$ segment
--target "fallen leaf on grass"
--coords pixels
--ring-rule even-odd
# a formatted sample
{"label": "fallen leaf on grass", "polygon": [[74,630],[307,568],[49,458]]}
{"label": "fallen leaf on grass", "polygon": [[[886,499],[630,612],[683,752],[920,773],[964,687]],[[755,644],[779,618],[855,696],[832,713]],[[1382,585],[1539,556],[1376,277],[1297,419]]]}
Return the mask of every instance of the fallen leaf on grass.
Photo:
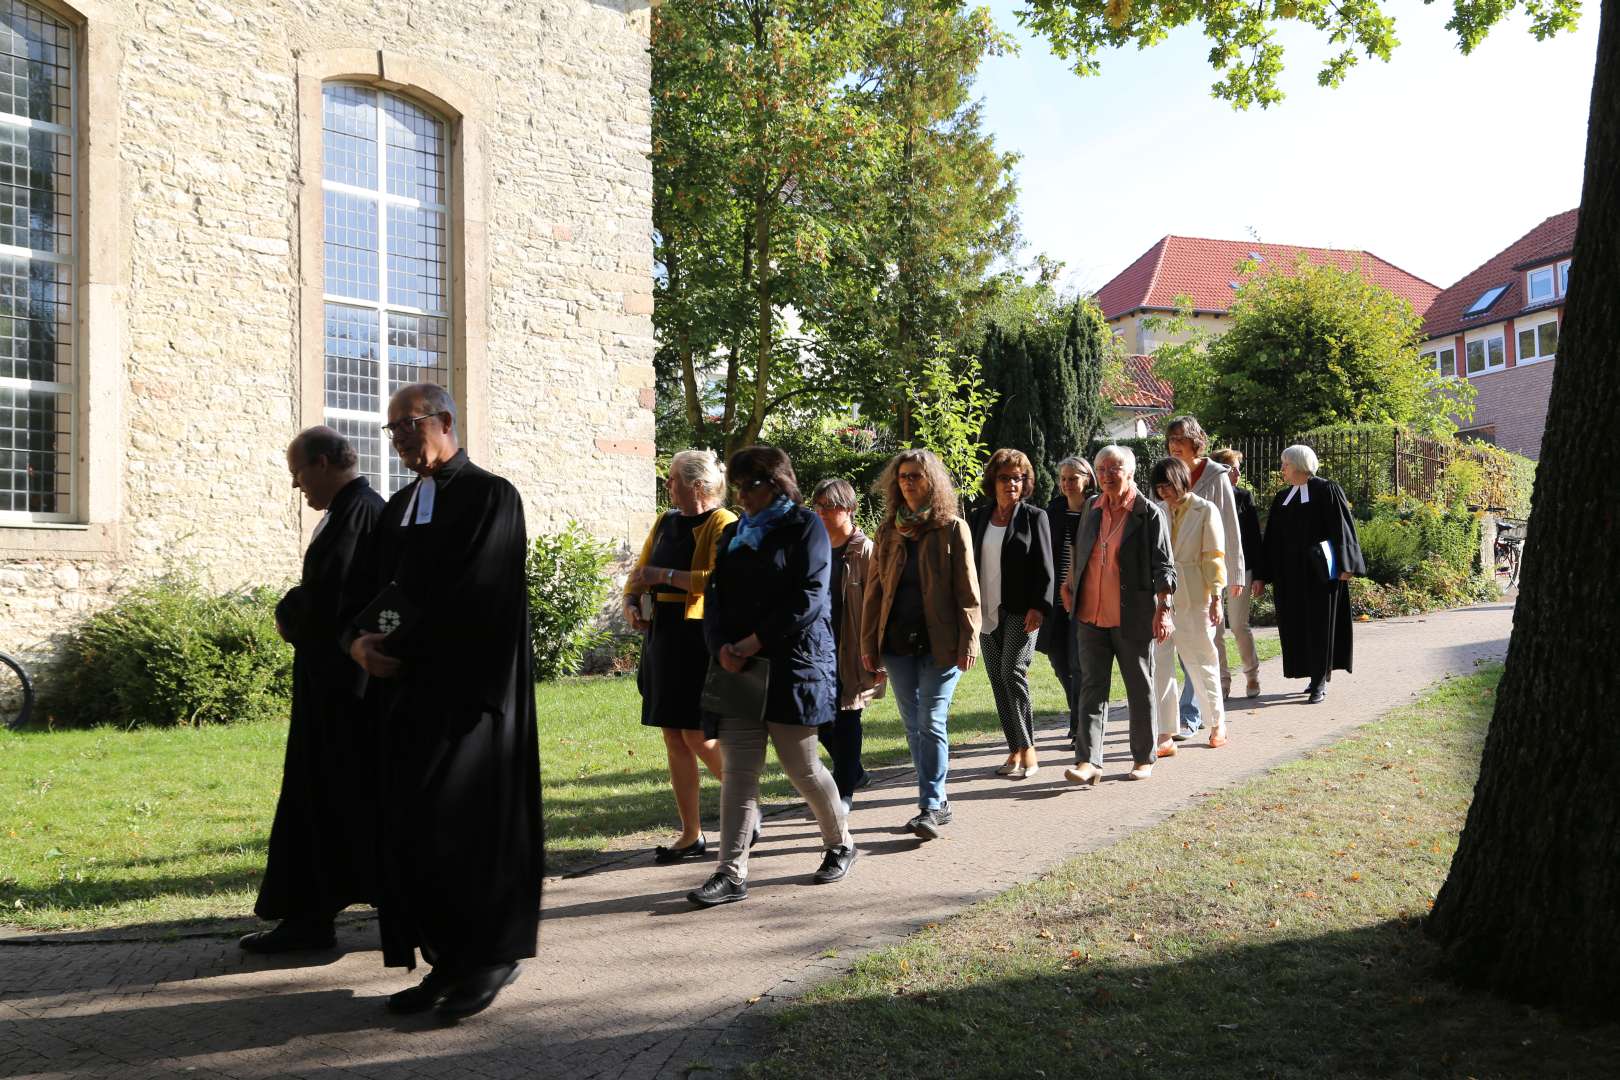
{"label": "fallen leaf on grass", "polygon": [[747,999],[747,1004],[751,1005],[757,1003],[762,999],[762,995],[758,996],[751,997]]}
{"label": "fallen leaf on grass", "polygon": [[1039,931],[1037,936],[1045,940],[1051,940],[1053,936],[1050,930],[1044,928]]}
{"label": "fallen leaf on grass", "polygon": [[1274,918],[1268,923],[1268,928],[1275,929],[1280,927],[1280,919]]}
{"label": "fallen leaf on grass", "polygon": [[1133,931],[1127,936],[1127,941],[1134,943],[1141,943],[1144,939],[1143,937],[1139,932]]}
{"label": "fallen leaf on grass", "polygon": [[1354,872],[1349,876],[1348,880],[1352,882],[1358,882],[1362,880],[1362,875],[1358,872]]}

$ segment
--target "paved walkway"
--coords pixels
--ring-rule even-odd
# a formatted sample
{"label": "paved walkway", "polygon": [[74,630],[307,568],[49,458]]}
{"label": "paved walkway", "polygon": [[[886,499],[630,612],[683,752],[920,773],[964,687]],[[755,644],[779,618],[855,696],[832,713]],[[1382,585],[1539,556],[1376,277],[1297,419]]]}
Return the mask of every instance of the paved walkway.
{"label": "paved walkway", "polygon": [[859,798],[851,825],[865,854],[847,882],[821,888],[806,883],[820,856],[818,835],[796,806],[769,819],[753,861],[748,902],[709,911],[689,911],[682,894],[702,881],[713,864],[657,867],[644,854],[547,884],[540,953],[492,1010],[455,1028],[384,1013],[381,999],[406,981],[381,967],[373,921],[358,919],[341,929],[342,952],[294,962],[244,957],[229,936],[126,943],[13,943],[0,947],[0,1076],[233,1077],[676,1077],[745,1060],[769,1006],[846,967],[853,955],[889,942],[1074,855],[1161,820],[1205,793],[1271,767],[1414,698],[1441,677],[1505,655],[1512,609],[1499,604],[1356,627],[1356,675],[1335,679],[1325,705],[1306,707],[1297,693],[1283,697],[1279,660],[1261,668],[1267,695],[1234,703],[1231,744],[1216,753],[1197,747],[1163,764],[1149,783],[1117,783],[1129,765],[1121,723],[1110,737],[1106,779],[1096,790],[1073,789],[1061,779],[1060,727],[1049,723],[1040,734],[1049,764],[1035,780],[1014,783],[987,774],[1005,755],[997,745],[978,745],[953,754],[950,794],[957,818],[947,838],[924,845],[896,828],[915,811],[911,774],[897,769]]}

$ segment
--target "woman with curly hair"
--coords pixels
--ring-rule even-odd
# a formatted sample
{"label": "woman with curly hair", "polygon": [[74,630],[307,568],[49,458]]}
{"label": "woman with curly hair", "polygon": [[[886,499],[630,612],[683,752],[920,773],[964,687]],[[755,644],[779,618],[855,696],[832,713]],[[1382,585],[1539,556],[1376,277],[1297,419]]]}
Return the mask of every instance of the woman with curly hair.
{"label": "woman with curly hair", "polygon": [[968,524],[957,514],[957,499],[949,474],[936,456],[926,449],[907,449],[892,457],[872,490],[885,501],[884,519],[879,529],[862,622],[862,662],[869,671],[885,670],[894,693],[918,776],[919,812],[906,826],[925,840],[939,837],[952,818],[945,791],[948,762],[947,713],[958,679],[977,660],[980,617],[978,581]]}

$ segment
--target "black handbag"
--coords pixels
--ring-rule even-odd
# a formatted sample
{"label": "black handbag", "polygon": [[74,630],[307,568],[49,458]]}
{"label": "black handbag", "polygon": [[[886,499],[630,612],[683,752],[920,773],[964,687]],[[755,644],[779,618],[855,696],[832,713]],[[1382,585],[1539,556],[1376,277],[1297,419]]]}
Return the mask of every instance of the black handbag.
{"label": "black handbag", "polygon": [[765,657],[748,657],[741,672],[729,672],[715,659],[710,660],[700,701],[701,710],[717,717],[755,722],[763,721],[766,709],[771,664]]}

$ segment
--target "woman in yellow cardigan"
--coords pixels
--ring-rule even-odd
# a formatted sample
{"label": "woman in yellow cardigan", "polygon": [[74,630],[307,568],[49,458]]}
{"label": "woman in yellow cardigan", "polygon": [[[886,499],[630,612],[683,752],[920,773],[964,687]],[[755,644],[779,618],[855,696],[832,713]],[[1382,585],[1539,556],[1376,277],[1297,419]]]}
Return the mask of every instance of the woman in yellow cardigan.
{"label": "woman in yellow cardigan", "polygon": [[700,759],[717,781],[722,777],[722,763],[717,741],[703,737],[700,701],[709,660],[702,627],[704,591],[714,565],[716,540],[736,515],[722,507],[726,483],[715,453],[707,450],[684,450],[673,456],[666,486],[674,508],[659,517],[648,537],[625,589],[625,615],[634,628],[646,633],[637,681],[643,698],[641,724],[662,729],[681,826],[680,836],[672,846],[657,846],[654,859],[661,864],[703,857],[707,851],[699,813]]}

